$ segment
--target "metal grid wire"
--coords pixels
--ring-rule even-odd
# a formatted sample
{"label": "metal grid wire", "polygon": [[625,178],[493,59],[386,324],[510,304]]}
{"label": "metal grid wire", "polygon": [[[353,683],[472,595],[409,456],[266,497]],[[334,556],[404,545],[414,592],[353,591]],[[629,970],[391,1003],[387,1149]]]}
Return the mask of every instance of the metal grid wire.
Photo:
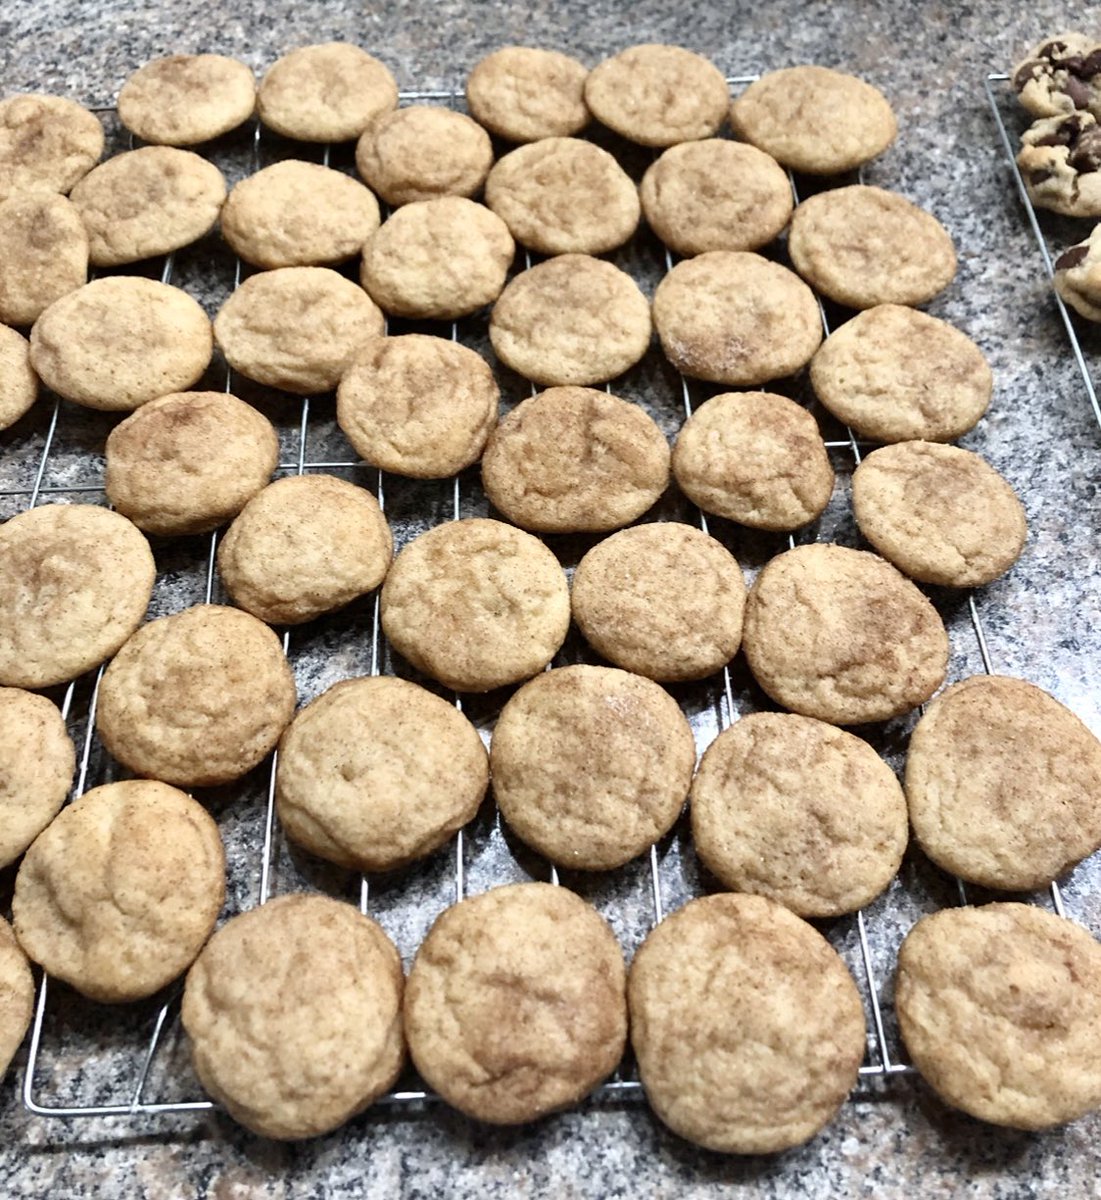
{"label": "metal grid wire", "polygon": [[[138,1074],[130,1089],[101,1104],[69,1104],[39,1088],[41,1077],[51,1072],[44,1032],[51,988],[43,975],[38,991],[22,1093],[23,1104],[31,1111],[44,1117],[69,1118],[203,1112],[216,1107],[207,1099],[160,1102],[145,1097],[150,1074],[177,1007],[178,992],[158,1007],[147,1042],[132,1055]],[[859,1071],[866,1081],[913,1073],[889,1035],[881,1001],[883,986],[875,968],[864,911],[855,916],[861,970],[856,972],[870,1018],[867,1056]],[[0,490],[0,498],[17,498],[25,509],[33,507],[48,495],[103,495],[102,477],[83,476],[75,482],[50,485],[45,480],[65,410],[60,400],[54,399],[33,481],[28,487]],[[311,400],[303,397],[297,423],[297,453],[279,465],[280,473],[363,468],[358,460],[313,460],[308,453],[311,424]],[[259,868],[259,904],[271,895],[276,838],[275,793],[276,763],[274,754],[268,773]],[[94,674],[79,743],[79,765],[72,795],[80,795],[94,783],[95,711],[103,666]],[[598,1098],[640,1099],[643,1091],[629,1060],[595,1093]],[[663,918],[665,904],[658,846],[650,848],[648,885],[651,927]],[[720,732],[738,717],[730,666],[723,667],[720,690],[715,702]],[[466,894],[464,832],[459,830],[453,844],[453,879],[449,889],[456,901]],[[377,592],[370,621],[370,674],[380,674],[384,655]],[[401,103],[435,103],[461,107],[461,92],[447,90],[402,92]],[[970,622],[985,672],[993,670],[983,624],[973,595],[967,599]],[[391,1092],[378,1103],[412,1107],[436,1097],[417,1086]],[[861,461],[860,443],[848,429],[844,437],[826,441],[830,450],[846,457],[851,468]],[[215,556],[218,532],[210,535],[205,554],[205,602],[211,602],[215,591]],[[454,520],[462,516],[463,496],[459,476],[439,484],[450,490],[449,507]],[[693,413],[698,386],[676,376],[685,419]],[[1071,321],[1059,303],[1096,411],[1097,403]],[[70,682],[61,700],[62,716],[72,720],[76,690],[86,681]],[[252,136],[251,171],[260,166],[263,132],[257,122]],[[364,877],[359,884],[359,905],[365,914],[371,907],[370,881]],[[175,279],[175,255],[168,255],[160,277],[167,284]],[[1055,912],[1065,916],[1059,885],[1052,884],[1050,894]],[[386,485],[382,472],[377,472],[376,497],[385,511]],[[1029,213],[1049,271],[1052,264],[1030,206]],[[243,266],[235,259],[232,275],[234,289],[241,283]],[[691,510],[702,531],[710,531],[706,514]],[[728,79],[733,88],[745,87],[756,75]],[[986,88],[996,115],[999,111],[989,84],[1005,77],[990,76]],[[820,303],[824,334],[831,333],[827,308]],[[558,871],[544,863],[545,877],[557,885]],[[290,654],[293,640],[289,632],[283,634],[283,650]],[[673,268],[673,256],[664,250],[664,271]],[[958,883],[958,900],[968,902],[964,884]],[[794,201],[800,200],[798,182],[791,176]],[[459,323],[453,322],[449,335],[459,341]],[[227,368],[224,390],[229,391],[233,380]],[[330,163],[330,148],[324,148],[322,162]],[[454,703],[461,711],[463,702],[456,694]],[[999,115],[999,127],[1005,140],[1005,127]]]}

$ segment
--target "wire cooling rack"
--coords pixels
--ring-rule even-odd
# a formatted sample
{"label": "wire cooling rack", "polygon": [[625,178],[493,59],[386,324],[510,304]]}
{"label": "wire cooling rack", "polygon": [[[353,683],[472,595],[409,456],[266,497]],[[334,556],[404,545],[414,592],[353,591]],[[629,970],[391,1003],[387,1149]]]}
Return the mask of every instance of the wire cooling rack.
{"label": "wire cooling rack", "polygon": [[[459,831],[450,847],[398,879],[349,878],[296,856],[282,841],[275,815],[275,756],[235,791],[241,795],[205,797],[217,813],[229,853],[228,912],[264,902],[277,890],[319,886],[358,903],[394,935],[407,963],[437,913],[472,890],[530,877],[559,882],[557,870],[508,840],[489,801],[467,831]],[[21,1094],[26,1108],[42,1117],[69,1118],[198,1113],[214,1108],[191,1075],[177,1022],[179,986],[147,1003],[112,1009],[93,1004],[41,978]],[[429,524],[488,512],[475,470],[446,481],[405,481],[376,471],[355,460],[334,427],[328,398],[291,398],[257,388],[215,364],[222,377],[198,386],[225,386],[268,412],[281,432],[280,475],[340,471],[373,490],[387,514],[399,547]],[[0,491],[1,516],[48,501],[105,503],[100,446],[111,421],[53,398],[28,440],[27,461],[35,463],[24,484]],[[628,950],[671,908],[707,889],[682,824],[646,857],[605,878],[571,877],[568,882],[602,910]],[[861,988],[868,1022],[867,1055],[860,1071],[865,1083],[909,1073],[885,997],[892,956],[877,952],[875,925],[912,925],[897,883],[866,912],[820,926],[849,964]],[[341,615],[284,633],[283,644],[303,690],[317,694],[341,677],[410,670],[392,657],[380,630],[378,594]],[[157,547],[158,578],[153,615],[217,599],[216,534]],[[710,681],[672,690],[687,712],[700,749],[741,714],[769,704],[737,661]],[[669,435],[709,393],[708,387],[682,378],[652,349],[641,366],[614,385],[616,393],[641,401]],[[93,726],[102,669],[60,691],[57,698],[80,752],[73,796],[121,774],[99,745]],[[159,279],[206,293],[211,274],[222,274],[225,296],[239,285],[247,269],[218,243],[166,257]],[[648,518],[688,520],[724,541],[736,541],[739,560],[752,568],[797,540],[747,532],[709,518],[676,496],[661,502]],[[943,607],[963,674],[994,670],[978,600],[970,593],[963,609]],[[798,381],[769,385],[808,402],[820,422],[841,483],[861,460],[861,445],[850,431],[837,425]],[[257,124],[233,143],[239,175],[255,172],[265,160],[301,156],[304,148],[277,139]],[[846,488],[838,487],[830,511],[799,539],[854,540]],[[616,256],[620,266],[655,282],[675,261],[653,238],[638,254],[629,249]],[[629,1057],[596,1094],[597,1099],[638,1100],[643,1092]],[[897,766],[911,718],[863,733]],[[501,699],[452,696],[487,740]],[[435,1098],[411,1072],[380,1103],[415,1108]],[[962,882],[946,889],[944,878],[921,859],[915,870],[931,877],[931,906],[969,900]],[[450,324],[450,338],[485,350],[487,324],[483,316]],[[463,105],[460,91],[403,92],[401,102]],[[569,570],[588,544],[548,538]],[[555,664],[592,657],[573,633]],[[501,371],[503,395],[518,401],[530,387]],[[327,147],[320,151],[324,163],[349,168],[346,149]],[[1070,319],[1062,310],[1096,409],[1096,401]],[[1061,890],[1053,883],[1049,902],[1064,916]],[[838,315],[820,303],[825,335]],[[1049,270],[1050,260],[1030,207],[1029,212]],[[389,332],[405,332],[411,323],[394,321]],[[729,78],[736,90],[757,78]],[[616,143],[620,156],[644,152]],[[799,201],[801,183],[792,175],[793,197]],[[415,893],[407,911],[400,908],[408,891]],[[973,645],[960,649],[961,628]],[[114,110],[99,110],[111,125]]]}

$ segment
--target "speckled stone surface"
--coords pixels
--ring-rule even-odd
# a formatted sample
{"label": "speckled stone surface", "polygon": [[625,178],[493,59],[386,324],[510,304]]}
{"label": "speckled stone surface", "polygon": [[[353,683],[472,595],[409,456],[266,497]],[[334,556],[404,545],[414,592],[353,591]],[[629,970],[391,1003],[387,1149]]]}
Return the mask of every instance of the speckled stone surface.
{"label": "speckled stone surface", "polygon": [[[74,3],[45,0],[0,12],[0,90],[49,90],[96,106],[111,105],[125,76],[151,56],[178,51],[215,51],[240,57],[259,71],[289,47],[336,37],[358,42],[392,67],[403,90],[453,87],[488,50],[515,41],[573,52],[590,65],[633,41],[672,41],[705,52],[730,76],[810,61],[859,73],[885,90],[899,114],[900,140],[865,176],[931,208],[950,229],[960,255],[960,275],[930,311],[959,325],[981,344],[996,373],[991,413],[962,443],[990,459],[1023,495],[1031,528],[1025,556],[1009,576],[974,595],[995,670],[1028,678],[1053,692],[1101,734],[1101,436],[1072,358],[982,90],[987,71],[1007,69],[1034,40],[1074,23],[1073,9],[1041,0],[1026,6],[849,2],[695,6],[651,3],[411,4],[287,3]],[[637,1101],[601,1100],[525,1129],[497,1132],[433,1105],[377,1108],[330,1137],[290,1147],[253,1138],[219,1113],[62,1122],[29,1115],[18,1101],[25,1049],[0,1087],[0,1196],[278,1197],[593,1196],[695,1197],[739,1192],[770,1197],[873,1195],[879,1197],[1093,1195],[1101,1168],[1101,1117],[1041,1136],[998,1130],[949,1111],[912,1077],[865,1081],[829,1128],[809,1145],[772,1159],[728,1159],[698,1151],[665,1131]],[[56,987],[51,993],[35,1095],[42,1103],[116,1103],[131,1096],[157,1004],[114,1010],[88,1005]],[[919,913],[958,901],[954,883],[912,852],[897,882],[865,915],[892,1057],[900,1051],[890,1015],[890,973],[899,942]],[[371,670],[373,603],[369,601],[293,632],[290,650],[303,700],[338,679]],[[369,904],[409,962],[427,926],[455,894],[455,846],[395,878],[372,881]],[[242,785],[203,796],[222,825],[230,861],[229,913],[257,900],[267,778],[263,768]],[[109,418],[63,404],[42,500],[103,499],[66,490],[97,478]],[[606,913],[630,954],[654,919],[650,871],[645,860],[606,877],[564,879]],[[505,840],[488,805],[465,835],[463,863],[468,891],[547,872]],[[204,598],[207,542],[196,539],[158,545],[157,614]],[[387,509],[400,544],[424,525],[453,515],[451,485],[386,480]],[[50,406],[43,404],[0,438],[0,491],[31,486],[47,429]],[[174,278],[214,312],[233,281],[233,261],[213,237],[177,257]],[[645,405],[671,437],[682,419],[678,382],[654,350],[616,389]],[[144,1100],[197,1099],[182,1035],[172,1020],[150,1072]],[[360,882],[289,851],[277,837],[272,891],[312,886],[357,900]],[[660,883],[666,911],[707,887],[682,828],[660,846]],[[952,637],[951,680],[983,669],[966,597],[933,592]],[[1073,871],[1063,888],[1069,912],[1101,934],[1101,863]],[[327,397],[311,406],[306,458],[313,463],[350,459]],[[723,720],[721,679],[678,691],[704,746]],[[238,391],[277,420],[288,467],[299,457],[299,405],[241,384]],[[848,454],[838,449],[839,487],[814,535],[858,546],[847,495]],[[716,521],[711,527],[752,573],[785,542]],[[651,292],[664,266],[660,246],[645,232],[617,258]],[[856,920],[823,924],[865,989]],[[249,168],[248,133],[219,142],[213,153],[233,177]],[[866,733],[898,767],[911,719]],[[735,706],[744,713],[763,701],[739,659],[731,670]],[[467,703],[469,714],[487,731],[505,696],[496,694]],[[463,515],[485,512],[475,472],[459,482]],[[1078,241],[1089,226],[1044,220],[1053,247]],[[568,569],[589,543],[560,538],[551,542]],[[82,734],[91,681],[77,686],[72,724]],[[111,777],[112,767],[92,744],[88,784]],[[461,324],[461,340],[487,352],[483,321]],[[695,519],[682,500],[669,496],[652,515]],[[507,403],[526,394],[522,381],[500,371]],[[0,518],[26,505],[24,495],[0,497]],[[373,489],[375,474],[354,467],[339,472]],[[1101,335],[1085,332],[1087,354],[1101,364]],[[625,153],[636,178],[648,161],[643,151]],[[264,141],[262,157],[278,157],[288,146]],[[409,672],[383,652],[382,669]],[[221,387],[225,376],[216,362],[208,382]],[[560,662],[584,652],[571,639]],[[0,898],[11,892],[9,871],[0,876]]]}

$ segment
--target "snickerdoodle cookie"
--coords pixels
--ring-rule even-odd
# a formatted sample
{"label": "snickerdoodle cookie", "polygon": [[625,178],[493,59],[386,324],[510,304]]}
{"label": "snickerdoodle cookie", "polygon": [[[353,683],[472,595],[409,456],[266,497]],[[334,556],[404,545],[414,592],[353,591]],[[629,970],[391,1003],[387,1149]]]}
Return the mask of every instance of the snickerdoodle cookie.
{"label": "snickerdoodle cookie", "polygon": [[584,85],[588,72],[581,62],[552,50],[507,45],[478,61],[468,76],[466,90],[467,105],[475,119],[492,133],[509,141],[523,143],[551,137],[569,137],[583,129],[592,119],[584,99]]}
{"label": "snickerdoodle cookie", "polygon": [[0,917],[0,1080],[4,1076],[28,1029],[33,1015],[34,982],[27,959],[7,922]]}
{"label": "snickerdoodle cookie", "polygon": [[155,59],[141,67],[130,76],[119,92],[117,108],[121,123],[147,143],[174,146],[191,146],[210,140],[238,127],[253,114],[256,102],[256,84],[251,68],[234,59],[214,54],[183,55],[179,54]]}
{"label": "snickerdoodle cookie", "polygon": [[16,194],[35,192],[67,193],[98,161],[103,152],[105,141],[104,130],[97,117],[75,102],[59,97],[35,94],[22,94],[0,101],[0,202]]}
{"label": "snickerdoodle cookie", "polygon": [[88,278],[88,236],[79,213],[67,198],[49,193],[17,194],[0,205],[0,321],[19,326],[30,326],[52,302],[82,286]]}
{"label": "snickerdoodle cookie", "polygon": [[31,409],[38,395],[38,380],[31,363],[29,342],[15,330],[0,324],[0,430],[7,429]]}

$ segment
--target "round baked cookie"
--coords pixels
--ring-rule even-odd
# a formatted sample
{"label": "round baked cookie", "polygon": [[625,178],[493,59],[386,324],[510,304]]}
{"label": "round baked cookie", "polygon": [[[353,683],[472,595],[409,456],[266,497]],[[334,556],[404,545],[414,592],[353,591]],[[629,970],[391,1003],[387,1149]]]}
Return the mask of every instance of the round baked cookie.
{"label": "round baked cookie", "polygon": [[977,455],[957,447],[914,440],[881,448],[864,459],[852,476],[852,501],[858,528],[878,552],[913,579],[942,586],[973,587],[989,583],[1009,570],[1019,557],[1028,533],[1025,511],[1015,492],[1002,476]]}
{"label": "round baked cookie", "polygon": [[395,1082],[405,1061],[401,1019],[403,976],[399,953],[378,924],[349,905],[321,895],[290,894],[234,917],[215,933],[187,975],[180,1016],[191,1041],[192,1063],[203,1087],[237,1121],[261,1136],[282,1139],[306,1138],[331,1131],[368,1106]]}
{"label": "round baked cookie", "polygon": [[693,843],[702,862],[725,888],[769,897],[803,917],[834,917],[861,909],[883,891],[898,872],[909,836],[906,799],[893,771],[867,743],[838,728],[810,718],[783,713],[749,713],[720,734],[707,749],[691,788],[690,805]]}
{"label": "round baked cookie", "polygon": [[343,376],[337,391],[337,422],[358,455],[373,466],[395,474],[417,478],[445,478],[456,474],[478,460],[498,417],[499,389],[490,367],[478,353],[456,342],[419,333],[373,339],[366,344]]}
{"label": "round baked cookie", "polygon": [[683,375],[728,385],[751,386],[792,374],[807,364],[823,339],[819,307],[811,290],[789,269],[751,252],[711,251],[679,263],[660,281],[653,298],[653,322],[667,360]]}
{"label": "round baked cookie", "polygon": [[386,574],[393,552],[393,539],[376,497],[358,486],[329,474],[289,476],[269,484],[249,500],[223,536],[217,551],[218,568],[227,593],[242,608],[270,624],[299,624],[340,608],[377,587]]}
{"label": "round baked cookie", "polygon": [[[1101,322],[1101,227],[1097,225],[1085,241],[1068,248],[1054,262],[1054,286],[1057,293],[1082,316],[1091,321]],[[0,265],[0,279],[4,269]]]}
{"label": "round baked cookie", "polygon": [[87,997],[104,1003],[123,1003],[149,996],[179,976],[195,958],[214,926],[225,896],[225,856],[217,825],[201,805],[184,793],[157,781],[133,780],[94,788],[64,808],[27,851],[16,877],[12,906],[15,933],[25,952],[51,976],[63,980]]}
{"label": "round baked cookie", "polygon": [[38,380],[31,365],[29,343],[15,330],[0,324],[0,430],[8,428],[23,416],[33,405],[38,395]]}
{"label": "round baked cookie", "polygon": [[1088,109],[1095,116],[1101,115],[1101,44],[1095,39],[1076,32],[1068,32],[1044,39],[1030,50],[1024,60],[1014,67],[1010,78],[1022,105],[1035,116],[1048,117]]}
{"label": "round baked cookie", "polygon": [[535,537],[497,521],[480,518],[443,523],[416,537],[398,553],[381,592],[382,628],[396,650],[419,670],[458,691],[482,692],[526,679],[546,667],[565,640],[570,618],[569,592],[564,574],[553,553]]}
{"label": "round baked cookie", "polygon": [[864,184],[818,192],[796,207],[788,234],[788,251],[796,271],[821,294],[839,303],[859,310],[883,304],[924,305],[946,288],[956,275],[957,259],[951,236],[934,216],[900,195]]}
{"label": "round baked cookie", "polygon": [[487,498],[507,519],[525,529],[540,533],[601,532],[622,527],[637,519],[657,501],[668,485],[670,453],[664,434],[641,407],[602,391],[587,388],[553,387],[521,402],[500,423],[491,435],[482,460],[482,481]]}
{"label": "round baked cookie", "polygon": [[415,684],[393,677],[379,676],[342,681],[329,689],[299,712],[280,740],[275,798],[281,827],[292,841],[330,862],[364,872],[392,870],[431,854],[474,817],[485,795],[489,779],[488,757],[475,727],[452,704]]}
{"label": "round baked cookie", "polygon": [[588,72],[581,62],[552,50],[507,45],[478,61],[468,76],[466,87],[467,104],[473,117],[493,134],[510,141],[524,143],[551,137],[568,137],[581,131],[592,119],[584,99],[584,85]]}
{"label": "round baked cookie", "polygon": [[777,703],[797,713],[839,725],[882,721],[903,714],[929,699],[946,677],[949,643],[941,618],[929,600],[891,565],[873,554],[825,543],[798,546],[770,560],[757,577],[746,605],[743,644],[747,661],[759,685]]}
{"label": "round baked cookie", "polygon": [[439,106],[411,105],[383,115],[371,124],[360,137],[356,150],[356,165],[364,181],[389,205],[396,206],[446,195],[471,197],[480,190],[493,162],[493,151],[489,136],[482,127],[468,116]]}
{"label": "round baked cookie", "polygon": [[243,63],[225,56],[210,54],[187,55],[179,54],[154,59],[133,73],[120,90],[117,105],[120,121],[133,133],[147,143],[174,146],[192,146],[208,141],[236,128],[254,114],[257,87],[251,69]]}
{"label": "round baked cookie", "polygon": [[1101,181],[1097,173],[1101,166],[1101,129],[1095,116],[1086,110],[1037,120],[1021,137],[1022,147],[1016,159],[1028,196],[1035,206],[1068,216],[1096,218],[1101,215]]}
{"label": "round baked cookie", "polygon": [[17,194],[0,205],[0,321],[14,325],[29,326],[54,301],[82,286],[86,282],[88,267],[88,237],[79,214],[67,198],[50,193]]}
{"label": "round baked cookie", "polygon": [[182,289],[142,277],[117,275],[97,279],[52,303],[35,322],[31,332],[31,363],[44,384],[65,398],[90,408],[108,411],[130,411],[155,398],[194,386],[209,365],[213,350],[212,325],[200,305]]}
{"label": "round baked cookie", "polygon": [[226,197],[226,181],[218,167],[191,151],[162,146],[150,146],[116,155],[94,169],[75,185],[70,196],[88,232],[90,263],[96,267],[122,265],[168,253],[197,241],[215,226]]}
{"label": "round baked cookie", "polygon": [[1045,886],[1101,846],[1101,814],[1095,801],[1101,789],[1101,744],[1078,718],[1046,692],[1021,680],[998,676],[973,676],[949,688],[931,704],[911,735],[904,783],[915,837],[932,861],[961,878],[992,888],[1027,891]]}
{"label": "round baked cookie", "polygon": [[35,994],[34,981],[26,957],[7,922],[0,917],[0,1080],[4,1076],[22,1042],[31,1023]]}
{"label": "round baked cookie", "polygon": [[75,768],[75,748],[57,707],[45,697],[14,688],[0,687],[0,863],[5,868],[17,859],[60,810],[68,794]]}
{"label": "round baked cookie", "polygon": [[782,165],[807,174],[832,175],[852,170],[881,154],[896,139],[897,123],[889,102],[875,87],[851,75],[818,66],[803,65],[769,72],[750,85],[731,103],[730,124],[737,135],[770,155]]}
{"label": "round baked cookie", "polygon": [[725,121],[730,95],[723,75],[707,58],[680,47],[656,44],[633,46],[600,63],[587,77],[584,90],[585,101],[597,120],[633,142],[660,147],[713,136]]}
{"label": "round baked cookie", "polygon": [[679,522],[658,522],[626,528],[597,544],[582,557],[573,576],[572,615],[587,642],[602,656],[622,668],[658,681],[699,680],[717,671],[734,657],[741,642],[746,590],[739,564],[721,543],[699,530]]}
{"label": "round baked cookie", "polygon": [[230,367],[251,380],[297,394],[306,395],[331,391],[363,347],[385,331],[385,318],[371,298],[359,287],[332,269],[316,267],[287,267],[260,273],[245,280],[225,302],[214,320],[214,336]]}
{"label": "round baked cookie", "polygon": [[143,620],[151,597],[156,571],[153,555],[144,536],[124,517],[98,505],[50,504],[22,512],[0,525],[0,685],[39,689],[72,680],[112,656]]}
{"label": "round baked cookie", "polygon": [[403,1015],[411,1056],[421,1076],[449,1104],[478,1120],[507,1125],[527,1122],[578,1103],[617,1067],[626,1042],[627,1021],[623,956],[613,932],[598,913],[568,889],[536,882],[495,888],[457,903],[438,917],[418,951],[408,979]]}
{"label": "round baked cookie", "polygon": [[379,206],[373,194],[353,178],[321,164],[284,159],[235,184],[221,214],[222,235],[236,254],[247,262],[266,269],[295,266],[326,265],[345,261],[358,255],[369,236],[380,226]]}
{"label": "round baked cookie", "polygon": [[257,94],[257,111],[263,123],[283,136],[310,142],[342,142],[357,139],[376,118],[398,106],[398,89],[394,77],[382,63],[358,47],[347,43],[334,42],[303,47],[282,56],[264,75]]}
{"label": "round baked cookie", "polygon": [[96,716],[96,728],[107,751],[135,773],[185,787],[207,787],[236,780],[253,768],[272,750],[293,715],[296,697],[294,678],[276,634],[253,616],[234,608],[203,604],[148,622],[126,642],[105,671],[101,681]]}
{"label": "round baked cookie", "polygon": [[251,497],[267,484],[278,463],[278,437],[270,421],[249,405],[224,392],[185,392],[171,394],[144,405],[114,428],[106,440],[105,490],[110,504],[146,533],[168,536],[207,533],[234,517]]}
{"label": "round baked cookie", "polygon": [[784,531],[796,529],[817,518],[829,503],[835,476],[816,421],[804,407],[782,396],[765,392],[723,393],[704,402],[691,414],[679,433],[672,456],[673,473],[686,496],[701,509],[751,527]]}
{"label": "round baked cookie", "polygon": [[774,238],[787,224],[793,210],[792,189],[786,174],[772,158],[753,147],[722,138],[683,143],[669,148],[650,166],[643,178],[640,191],[642,210],[651,229],[674,253],[688,257],[714,250],[737,251],[755,250]]}
{"label": "round baked cookie", "polygon": [[502,816],[519,839],[555,864],[573,869],[606,870],[618,867],[641,854],[669,831],[683,808],[696,762],[692,730],[675,700],[656,683],[624,671],[599,666],[578,665],[545,671],[520,688],[501,710],[492,737],[491,762],[494,796]]}
{"label": "round baked cookie", "polygon": [[964,334],[948,323],[909,307],[891,304],[875,306],[845,322],[827,338],[810,363],[810,377],[816,396],[829,411],[861,435],[890,443],[917,439],[938,442],[952,441],[974,427],[988,407],[993,389],[993,375],[981,349]]}
{"label": "round baked cookie", "polygon": [[387,314],[414,318],[453,319],[473,313],[500,296],[516,247],[505,223],[482,205],[461,197],[445,196],[432,200],[408,204],[396,210],[364,246],[360,278],[363,286]]}
{"label": "round baked cookie", "polygon": [[485,204],[504,220],[516,241],[544,255],[571,253],[598,255],[622,246],[636,230],[640,214],[639,190],[611,154],[587,140],[571,138],[548,138],[519,147],[504,156],[492,168],[485,183]]}
{"label": "round baked cookie", "polygon": [[542,385],[589,385],[615,379],[641,360],[650,344],[651,330],[649,304],[632,278],[607,261],[583,255],[564,254],[519,273],[509,283],[494,306],[488,331],[495,353],[504,364],[535,383]]}
{"label": "round baked cookie", "polygon": [[722,894],[696,899],[665,919],[651,932],[633,959],[628,984],[631,1039],[647,1099],[659,1118],[679,1135],[709,1149],[727,1153],[756,1154],[781,1151],[809,1140],[832,1119],[856,1082],[865,1047],[865,1024],[859,992],[842,959],[814,928],[777,903],[760,896]]}
{"label": "round baked cookie", "polygon": [[1083,927],[1034,906],[1016,903],[995,903],[982,906],[948,909],[924,917],[914,926],[900,948],[894,998],[900,1030],[912,1061],[941,1100],[984,1121],[1026,1130],[1045,1129],[1071,1121],[1101,1105],[1101,1047],[1096,1034],[1101,1021],[1101,947]]}
{"label": "round baked cookie", "polygon": [[105,137],[103,128],[96,116],[72,100],[46,95],[22,94],[0,101],[0,202],[16,194],[35,192],[66,192],[94,166],[103,153]]}

